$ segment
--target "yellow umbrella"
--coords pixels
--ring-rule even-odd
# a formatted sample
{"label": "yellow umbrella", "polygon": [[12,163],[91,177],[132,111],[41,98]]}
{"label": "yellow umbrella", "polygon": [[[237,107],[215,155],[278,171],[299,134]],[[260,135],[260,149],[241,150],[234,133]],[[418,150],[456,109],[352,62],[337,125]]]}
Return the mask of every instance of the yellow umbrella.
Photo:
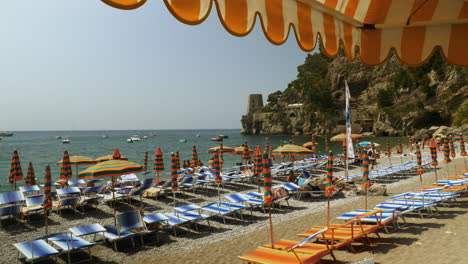
{"label": "yellow umbrella", "polygon": [[[231,154],[236,155],[241,155],[243,154],[244,146],[239,146],[235,148],[234,147],[234,152],[231,152]],[[249,147],[248,151],[249,149],[249,153],[252,153],[253,152]],[[223,148],[224,150],[224,147]]]}
{"label": "yellow umbrella", "polygon": [[227,146],[217,146],[215,147],[214,147],[208,150],[208,153],[214,153],[220,151],[224,153],[230,153],[235,152],[235,149]]}
{"label": "yellow umbrella", "polygon": [[304,147],[290,144],[286,144],[286,145],[280,147],[272,151],[272,155],[309,155],[313,153],[314,152]]}
{"label": "yellow umbrella", "polygon": [[[305,143],[301,146],[306,147],[312,147],[313,143],[314,142],[308,142],[306,143]],[[314,145],[316,145],[317,147],[318,143],[316,141]]]}
{"label": "yellow umbrella", "polygon": [[[71,165],[75,165],[76,169],[76,176],[78,173],[78,166],[81,165],[92,165],[97,163],[97,161],[89,157],[83,156],[70,156],[70,163]],[[62,167],[63,165],[63,159],[56,162],[56,165]]]}
{"label": "yellow umbrella", "polygon": [[[345,141],[347,136],[345,135],[347,134],[340,134],[336,135],[329,140],[331,141]],[[360,140],[361,140],[365,137],[361,134],[352,134],[351,137],[353,141]]]}
{"label": "yellow umbrella", "polygon": [[[419,65],[428,60],[437,46],[441,48],[441,53],[451,63],[468,67],[468,40],[466,36],[468,32],[468,2],[464,0],[441,1],[435,0],[416,1],[398,0],[387,1],[381,0],[352,0],[347,1],[287,0],[275,1],[245,0],[241,1],[211,0],[164,0],[166,5],[172,15],[183,23],[194,25],[202,23],[212,10],[218,10],[219,19],[226,30],[236,36],[244,36],[250,33],[256,21],[260,20],[266,38],[275,45],[284,44],[293,29],[300,48],[308,52],[315,49],[319,34],[323,52],[330,56],[337,56],[339,47],[343,44],[345,55],[353,61],[359,52],[361,61],[368,65],[376,65],[387,61],[393,51],[403,63],[412,66]],[[101,0],[106,4],[122,9],[134,9],[143,5],[146,0]]]}
{"label": "yellow umbrella", "polygon": [[[108,160],[112,160],[113,159],[113,155],[105,155],[107,156],[103,156],[96,159],[97,163],[108,161]],[[128,160],[128,158],[123,156],[121,156],[120,160]]]}

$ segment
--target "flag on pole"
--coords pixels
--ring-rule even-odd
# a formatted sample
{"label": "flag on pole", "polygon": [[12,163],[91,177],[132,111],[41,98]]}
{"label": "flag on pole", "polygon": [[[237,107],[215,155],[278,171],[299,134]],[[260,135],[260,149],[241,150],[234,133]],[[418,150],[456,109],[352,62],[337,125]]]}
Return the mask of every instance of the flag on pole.
{"label": "flag on pole", "polygon": [[351,96],[350,95],[349,89],[346,79],[345,81],[346,103],[346,137],[347,157],[354,157],[354,151],[352,141],[351,122],[351,109],[349,101]]}

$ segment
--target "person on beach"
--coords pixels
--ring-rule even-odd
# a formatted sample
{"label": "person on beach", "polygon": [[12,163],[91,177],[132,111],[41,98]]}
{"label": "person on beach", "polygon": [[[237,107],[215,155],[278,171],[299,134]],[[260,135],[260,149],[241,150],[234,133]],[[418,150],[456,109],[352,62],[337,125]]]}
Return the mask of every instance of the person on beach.
{"label": "person on beach", "polygon": [[423,138],[421,144],[422,142],[421,146],[422,144],[422,150],[424,150],[426,142],[426,138]]}
{"label": "person on beach", "polygon": [[369,158],[369,169],[371,172],[374,168],[375,163],[376,165],[376,154],[373,148],[374,144],[372,144],[372,147],[368,149],[367,153]]}
{"label": "person on beach", "polygon": [[289,173],[289,175],[287,177],[287,181],[288,183],[292,182],[293,183],[297,183],[297,177],[296,177],[294,172],[292,169]]}

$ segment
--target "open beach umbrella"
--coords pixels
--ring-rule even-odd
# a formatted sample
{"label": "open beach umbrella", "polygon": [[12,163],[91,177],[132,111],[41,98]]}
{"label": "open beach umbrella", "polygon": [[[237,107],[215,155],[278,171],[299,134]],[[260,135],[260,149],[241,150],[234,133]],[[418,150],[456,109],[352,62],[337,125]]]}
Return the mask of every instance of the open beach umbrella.
{"label": "open beach umbrella", "polygon": [[[96,160],[89,157],[83,156],[70,156],[69,158],[70,164],[75,166],[76,168],[76,175],[78,175],[78,166],[81,165],[93,165],[97,163],[97,161]],[[62,166],[63,164],[63,160],[61,160],[56,163],[57,166]]]}
{"label": "open beach umbrella", "polygon": [[363,152],[361,156],[362,162],[362,187],[364,188],[365,192],[365,210],[367,210],[367,189],[370,187],[371,183],[369,177],[369,161],[368,157],[367,152]]}
{"label": "open beach umbrella", "polygon": [[27,175],[24,181],[24,184],[27,186],[31,186],[36,185],[36,181],[35,174],[32,162],[29,162],[28,170],[27,171]]}
{"label": "open beach umbrella", "polygon": [[[239,146],[234,148],[235,151],[230,153],[230,154],[235,155],[243,155],[244,151],[244,145]],[[249,155],[254,152],[253,151],[253,150],[249,148],[248,147]]]}
{"label": "open beach umbrella", "polygon": [[[343,133],[334,136],[329,140],[331,141],[346,141],[347,135]],[[364,136],[361,134],[351,134],[351,137],[352,141],[355,141],[364,139]]]}
{"label": "open beach umbrella", "polygon": [[[78,179],[91,179],[107,177],[112,177],[112,188],[114,189],[115,185],[115,181],[114,177],[132,173],[137,173],[143,171],[143,166],[127,160],[122,160],[121,157],[122,157],[118,149],[115,149],[112,160],[105,161],[92,166],[83,171],[78,174]],[[113,205],[114,220],[114,224],[116,224],[115,211],[115,192],[113,189],[112,193],[114,206]]]}
{"label": "open beach umbrella", "polygon": [[431,154],[431,158],[432,160],[431,164],[434,168],[435,178],[435,182],[438,182],[437,168],[438,164],[437,155],[437,149],[438,147],[436,141],[432,138],[429,143],[430,150]]}
{"label": "open beach umbrella", "polygon": [[312,151],[304,147],[296,145],[288,144],[285,145],[276,149],[272,151],[272,155],[289,155],[293,156],[298,155],[309,155],[313,152]]}
{"label": "open beach umbrella", "polygon": [[235,149],[227,146],[225,146],[221,143],[220,145],[209,149],[207,152],[208,153],[213,154],[217,152],[220,153],[230,153],[235,152]]}
{"label": "open beach umbrella", "polygon": [[143,169],[145,171],[147,171],[148,163],[148,152],[145,152],[144,160],[143,164],[144,162]]}
{"label": "open beach umbrella", "polygon": [[198,155],[197,150],[195,145],[193,145],[192,148],[192,164],[197,164],[199,159],[198,160]]}
{"label": "open beach umbrella", "polygon": [[270,163],[269,157],[267,154],[263,154],[263,162],[262,160],[263,168],[263,174],[264,190],[263,201],[264,199],[264,204],[268,206],[269,214],[270,237],[272,249],[273,247],[274,249],[273,243],[274,245],[273,227],[271,213],[271,206],[273,199],[273,195],[271,190],[272,188],[272,181]]}
{"label": "open beach umbrella", "polygon": [[44,196],[43,200],[42,207],[45,212],[45,218],[46,236],[48,233],[48,216],[49,212],[52,208],[52,195],[51,191],[52,187],[52,181],[51,177],[50,166],[46,165],[45,169],[44,182]]}
{"label": "open beach umbrella", "polygon": [[325,194],[327,197],[327,226],[329,226],[330,218],[330,197],[337,191],[333,184],[333,153],[330,151],[328,154],[327,162],[326,167],[326,177]]}
{"label": "open beach umbrella", "polygon": [[215,174],[215,178],[214,183],[217,184],[218,194],[218,202],[220,202],[220,185],[222,182],[221,172],[219,158],[219,154],[220,153],[216,152],[214,154],[213,164],[214,168],[213,167]]}
{"label": "open beach umbrella", "polygon": [[173,194],[174,206],[175,208],[176,204],[176,198],[175,193],[178,189],[178,180],[177,178],[178,176],[177,172],[180,167],[178,169],[177,164],[176,157],[174,153],[172,153],[171,156],[171,167],[170,171],[171,175],[171,189]]}
{"label": "open beach umbrella", "polygon": [[157,178],[159,181],[159,174],[164,171],[164,167],[163,154],[159,146],[155,154],[154,166],[154,170],[157,174]]}
{"label": "open beach umbrella", "polygon": [[[365,65],[378,65],[388,60],[391,53],[395,53],[400,61],[411,66],[419,65],[428,60],[436,47],[440,47],[442,54],[450,64],[468,66],[468,58],[466,49],[467,17],[467,2],[463,0],[440,1],[434,0],[414,1],[400,0],[386,1],[382,0],[318,1],[291,0],[271,1],[247,0],[237,1],[215,0],[163,0],[168,10],[177,20],[190,25],[197,25],[206,20],[211,10],[219,10],[212,15],[217,14],[220,22],[227,31],[235,36],[245,36],[249,34],[257,21],[261,21],[262,28],[266,39],[276,45],[284,44],[290,35],[295,36],[298,46],[303,50],[309,52],[315,49],[319,34],[323,52],[330,56],[336,56],[341,45],[348,60],[354,60],[359,53],[359,58]],[[145,4],[146,0],[101,0],[112,7],[128,10],[138,8]],[[295,34],[289,34],[292,29]]]}
{"label": "open beach umbrella", "polygon": [[17,151],[18,150],[15,150],[12,155],[12,159],[11,162],[9,175],[8,182],[10,183],[14,183],[14,190],[16,190],[16,182],[22,179],[23,177],[23,172],[21,167],[19,155]]}
{"label": "open beach umbrella", "polygon": [[62,160],[62,164],[59,177],[61,179],[69,180],[68,179],[72,178],[72,171],[71,167],[70,158],[68,152],[69,151],[64,151],[63,159]]}
{"label": "open beach umbrella", "polygon": [[[97,164],[98,163],[108,161],[113,159],[113,155],[105,155],[107,156],[103,156],[96,159]],[[124,156],[122,156],[121,155],[120,160],[128,160],[128,158]]]}
{"label": "open beach umbrella", "polygon": [[242,157],[242,161],[246,161],[245,162],[247,166],[248,161],[252,158],[250,156],[251,150],[249,149],[247,141],[245,141],[243,147]]}
{"label": "open beach umbrella", "polygon": [[424,170],[422,166],[422,160],[420,146],[418,143],[416,146],[416,151],[417,169],[417,174],[419,175],[420,179],[421,187],[422,185],[422,175],[424,172]]}

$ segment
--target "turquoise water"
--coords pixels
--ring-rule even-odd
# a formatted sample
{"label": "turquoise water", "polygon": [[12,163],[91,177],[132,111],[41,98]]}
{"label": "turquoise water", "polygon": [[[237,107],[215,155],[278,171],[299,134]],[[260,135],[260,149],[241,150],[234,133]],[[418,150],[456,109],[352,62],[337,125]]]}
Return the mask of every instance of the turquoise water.
{"label": "turquoise water", "polygon": [[[52,179],[58,179],[60,167],[54,166],[56,162],[62,159],[63,153],[66,149],[71,156],[85,156],[96,158],[111,154],[115,148],[119,148],[122,155],[128,157],[130,161],[143,164],[145,151],[149,152],[148,168],[153,169],[154,154],[158,146],[164,152],[165,168],[169,168],[169,156],[171,152],[179,151],[181,160],[191,160],[192,145],[196,144],[200,160],[206,164],[211,155],[205,152],[210,148],[220,144],[209,139],[220,134],[230,136],[222,142],[225,146],[236,147],[247,141],[251,149],[258,145],[264,149],[267,137],[276,149],[281,141],[290,140],[292,136],[249,136],[242,135],[237,130],[189,130],[113,131],[62,131],[14,132],[14,137],[5,137],[0,142],[0,191],[12,191],[12,186],[7,182],[12,154],[14,150],[18,150],[24,175],[26,176],[28,163],[32,160],[37,180],[42,182],[45,165],[51,164]],[[225,154],[225,167],[229,167],[240,161],[241,156]],[[394,146],[397,142],[397,138],[368,138],[364,139],[381,143],[384,147],[387,140]],[[342,153],[341,142],[330,142],[330,146],[335,153]],[[301,144],[310,141],[310,136],[295,136],[296,144]],[[140,136],[141,142],[127,143],[126,139],[135,134]],[[319,144],[317,152],[324,153],[324,139],[316,137]],[[66,137],[71,140],[71,144],[63,144],[56,136]],[[143,136],[153,132],[157,135],[143,140]],[[407,145],[407,139],[402,137],[402,143]],[[186,143],[179,142],[180,139],[187,139]],[[102,138],[103,134],[109,135],[107,139]],[[87,166],[80,166],[79,171],[83,170]],[[22,181],[16,185],[24,185]],[[75,167],[73,171],[75,178]]]}

